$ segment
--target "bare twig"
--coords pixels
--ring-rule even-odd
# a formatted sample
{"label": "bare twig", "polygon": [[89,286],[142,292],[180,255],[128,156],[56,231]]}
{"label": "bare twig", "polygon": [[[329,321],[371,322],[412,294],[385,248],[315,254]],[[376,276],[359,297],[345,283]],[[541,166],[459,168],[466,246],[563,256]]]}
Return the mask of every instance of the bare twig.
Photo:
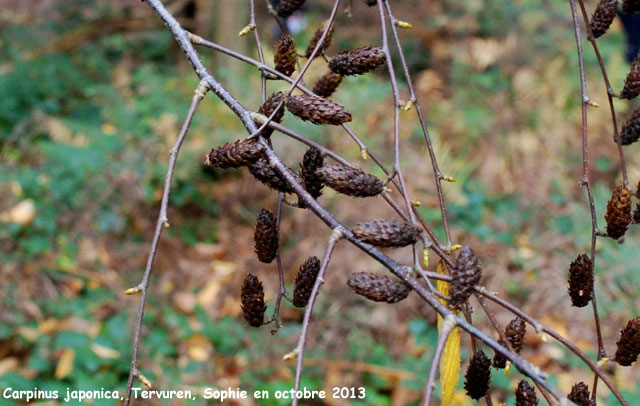
{"label": "bare twig", "polygon": [[201,81],[196,90],[186,117],[178,137],[170,151],[169,163],[165,180],[160,210],[154,234],[152,240],[151,246],[142,280],[139,285],[125,292],[129,294],[137,293],[141,293],[135,330],[130,373],[128,379],[124,405],[128,406],[130,402],[134,378],[138,378],[144,382],[146,381],[139,371],[138,360],[138,355],[141,342],[141,335],[143,319],[151,272],[153,263],[158,247],[158,243],[163,229],[169,227],[167,215],[167,210],[171,186],[175,167],[180,149],[189,129],[191,123],[196,110],[200,102],[209,88],[207,82]]}
{"label": "bare twig", "polygon": [[[310,323],[311,315],[320,287],[324,282],[324,276],[337,242],[342,238],[342,233],[340,229],[336,227],[333,231],[324,257],[310,296],[309,301],[306,307],[300,336],[296,347],[293,352],[285,355],[285,360],[297,358],[294,386],[295,393],[299,390],[303,365],[304,351],[307,335]],[[292,399],[292,406],[296,406],[298,402],[297,396]]]}
{"label": "bare twig", "polygon": [[435,390],[437,370],[438,370],[446,343],[451,333],[457,325],[455,317],[451,316],[447,316],[443,321],[440,333],[430,368],[427,382],[424,393],[423,406],[430,406],[433,392]]}

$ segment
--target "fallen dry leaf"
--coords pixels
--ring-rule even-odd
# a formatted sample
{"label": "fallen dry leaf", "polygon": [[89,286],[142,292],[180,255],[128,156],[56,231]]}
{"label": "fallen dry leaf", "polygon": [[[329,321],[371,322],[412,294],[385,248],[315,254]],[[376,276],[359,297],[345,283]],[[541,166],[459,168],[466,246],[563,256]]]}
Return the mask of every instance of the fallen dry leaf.
{"label": "fallen dry leaf", "polygon": [[71,373],[73,369],[73,364],[75,357],[75,350],[67,348],[63,350],[57,365],[54,375],[56,379],[63,379]]}

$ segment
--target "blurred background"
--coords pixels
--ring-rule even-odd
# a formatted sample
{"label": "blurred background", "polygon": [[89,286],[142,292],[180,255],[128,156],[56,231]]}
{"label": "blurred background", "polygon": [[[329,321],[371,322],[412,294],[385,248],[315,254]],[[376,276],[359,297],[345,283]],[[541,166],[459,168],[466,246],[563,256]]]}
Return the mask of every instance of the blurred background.
{"label": "blurred background", "polygon": [[[139,296],[122,296],[122,291],[140,282],[157,216],[168,156],[198,81],[172,37],[145,3],[133,0],[1,0],[0,17],[0,389],[124,389],[129,370],[134,320]],[[427,116],[441,170],[458,182],[443,184],[455,243],[472,245],[485,265],[485,284],[558,331],[595,359],[595,335],[590,307],[574,309],[565,290],[569,262],[589,248],[591,223],[584,190],[577,185],[581,176],[580,91],[573,31],[567,2],[531,0],[397,1],[392,4],[397,17],[415,26],[400,33],[417,90]],[[247,135],[238,119],[210,93],[201,104],[179,158],[169,207],[170,228],[163,234],[151,281],[140,367],[157,388],[202,391],[205,387],[277,390],[292,386],[294,365],[280,360],[296,346],[303,312],[285,303],[281,313],[285,327],[272,337],[271,327],[249,328],[240,315],[240,283],[248,271],[264,281],[270,315],[279,285],[275,265],[260,264],[252,251],[254,218],[262,207],[275,211],[277,194],[256,182],[248,172],[208,170],[202,166],[204,154],[212,147]],[[340,243],[314,311],[302,386],[328,390],[334,386],[365,386],[368,397],[363,401],[325,400],[326,405],[415,405],[419,402],[437,337],[434,312],[413,295],[397,305],[375,304],[355,295],[345,283],[351,271],[385,272],[380,266],[346,243]],[[607,351],[613,352],[620,328],[629,318],[640,315],[639,229],[633,225],[622,246],[609,239],[598,239],[597,291]],[[388,164],[392,162],[393,104],[386,69],[344,81],[332,99],[348,106],[354,115],[353,128]],[[592,48],[584,41],[589,95],[603,107],[589,110],[589,138],[599,224],[611,191],[621,180],[604,87]],[[189,30],[258,59],[253,37],[236,35],[249,21],[248,1],[166,0],[165,4]],[[412,197],[422,201],[420,210],[442,238],[442,226],[425,143],[413,111],[401,114],[402,163]],[[323,256],[329,231],[309,212],[284,206],[281,236],[283,261],[289,288],[300,264],[310,255]],[[545,344],[530,330],[523,356],[551,373],[550,381],[566,394],[579,379],[592,385],[592,376],[580,361],[554,342]],[[203,48],[201,54],[211,72],[250,110],[260,105],[260,73],[255,69]],[[352,20],[341,10],[328,54],[381,41],[376,9],[354,0]],[[380,177],[383,173],[362,158],[356,145],[341,130],[305,124],[288,114],[283,124],[331,148]],[[360,220],[394,216],[381,199],[355,200],[326,191],[320,202],[348,226]],[[615,91],[621,89],[628,67],[622,25],[617,18],[608,34],[598,40]],[[314,31],[329,15],[331,0],[309,0],[305,10],[289,19],[299,53],[304,51]],[[609,364],[609,371],[631,404],[640,402],[637,367],[622,369]],[[279,30],[262,1],[257,1],[259,27],[269,64]],[[514,369],[506,378],[500,370],[493,374],[494,400],[513,403],[512,392],[521,375]],[[297,167],[306,148],[276,133],[273,144],[289,166]],[[640,180],[640,161],[635,145],[626,148],[631,184]],[[632,102],[616,101],[619,122],[631,114]],[[310,84],[328,69],[319,60],[308,73]],[[228,405],[277,405],[286,403],[248,399]],[[387,253],[407,264],[411,251],[393,250]],[[454,404],[471,405],[460,384]],[[600,385],[601,404],[616,404],[607,390]],[[477,311],[474,320],[488,332],[492,331],[484,315]],[[468,337],[463,335],[463,372],[469,357]],[[493,308],[503,326],[512,318],[508,312]],[[287,88],[283,82],[269,81],[269,93]],[[177,400],[137,404],[184,404]],[[114,405],[110,399],[87,404]],[[401,81],[402,96],[407,99],[406,85]],[[20,404],[3,398],[2,405]],[[589,14],[597,3],[588,0]]]}

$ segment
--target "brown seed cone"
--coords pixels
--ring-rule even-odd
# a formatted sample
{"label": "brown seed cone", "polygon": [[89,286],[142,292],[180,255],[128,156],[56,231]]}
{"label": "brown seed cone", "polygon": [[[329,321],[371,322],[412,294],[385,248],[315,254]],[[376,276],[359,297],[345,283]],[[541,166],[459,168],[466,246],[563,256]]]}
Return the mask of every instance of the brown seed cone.
{"label": "brown seed cone", "polygon": [[[504,369],[506,366],[507,358],[505,358],[502,354],[496,353],[495,353],[492,364],[494,368],[500,369]],[[500,339],[499,338],[498,343],[501,345],[506,347],[506,344],[504,340]]]}
{"label": "brown seed cone", "polygon": [[[521,351],[524,345],[524,340],[526,332],[526,322],[518,316],[511,321],[505,329],[504,335],[509,342],[513,351],[517,354]],[[502,354],[496,353],[493,362],[493,366],[497,368],[504,368],[506,365],[506,358]],[[504,345],[503,341],[499,342]]]}
{"label": "brown seed cone", "polygon": [[275,69],[287,76],[290,76],[296,70],[297,54],[294,41],[291,36],[287,34],[283,34],[276,46],[274,57],[274,61]]}
{"label": "brown seed cone", "polygon": [[396,303],[406,298],[410,292],[410,288],[403,282],[395,278],[363,272],[356,272],[349,275],[348,280],[348,284],[356,293],[373,301],[379,302]]}
{"label": "brown seed cone", "polygon": [[331,96],[341,83],[343,76],[339,74],[333,72],[329,72],[320,78],[313,88],[313,93],[320,97],[327,98]]}
{"label": "brown seed cone", "polygon": [[[312,147],[306,151],[301,166],[301,176],[303,183],[303,185],[312,197],[317,198],[322,195],[323,183],[315,171],[324,165],[324,157],[318,149]],[[297,205],[302,208],[307,207],[300,198]]]}
{"label": "brown seed cone", "polygon": [[368,174],[357,168],[353,168],[338,164],[325,164],[315,172],[323,184],[331,188],[340,193],[351,196],[358,197],[365,197],[379,195],[384,189],[384,185],[382,181],[373,175]]}
{"label": "brown seed cone", "polygon": [[261,144],[254,141],[240,140],[234,142],[225,144],[211,150],[207,156],[204,164],[207,166],[222,168],[236,168],[248,165],[254,162],[264,155],[264,150]]}
{"label": "brown seed cone", "polygon": [[[271,116],[277,107],[280,102],[285,98],[282,92],[275,93],[268,99],[259,107],[258,112],[259,113],[267,117],[267,118]],[[284,104],[282,104],[275,115],[272,121],[280,124],[284,116],[285,112]],[[271,128],[267,127],[261,131],[261,135],[266,138],[270,137],[274,130]],[[260,127],[262,125],[256,122],[256,126]]]}
{"label": "brown seed cone", "polygon": [[622,11],[625,13],[631,14],[640,11],[640,1],[638,0],[623,0],[622,5]]}
{"label": "brown seed cone", "polygon": [[[311,56],[321,38],[323,33],[325,29],[325,25],[323,25],[317,29],[314,34],[313,38],[311,40],[305,53],[305,55],[307,58]],[[321,53],[325,51],[331,44],[334,27],[332,24],[328,32],[324,42],[319,50],[316,54],[316,57],[321,55]]]}
{"label": "brown seed cone", "polygon": [[482,274],[482,265],[479,261],[475,253],[469,246],[464,246],[457,257],[455,268],[451,271],[452,280],[449,287],[451,300],[449,302],[451,306],[458,307],[462,305],[469,297],[472,293],[475,285],[480,281]]}
{"label": "brown seed cone", "polygon": [[334,72],[345,76],[363,74],[373,70],[385,63],[385,56],[382,48],[375,46],[367,46],[356,49],[340,52],[329,61],[329,68]]}
{"label": "brown seed cone", "polygon": [[590,395],[588,386],[582,382],[574,384],[570,392],[566,398],[571,401],[577,406],[591,406],[590,399]]}
{"label": "brown seed cone", "polygon": [[419,234],[416,228],[409,223],[383,219],[373,220],[358,222],[351,230],[355,237],[362,241],[375,246],[384,247],[401,247],[414,244],[418,240]]}
{"label": "brown seed cone", "polygon": [[242,285],[241,295],[242,315],[249,325],[255,327],[259,327],[264,324],[264,317],[266,309],[266,305],[264,301],[264,292],[262,284],[258,278],[252,274],[247,274]]}
{"label": "brown seed cone", "polygon": [[618,97],[625,99],[632,99],[636,97],[640,94],[640,53],[633,61],[631,65],[630,71],[625,79],[625,83],[623,89]]}
{"label": "brown seed cone", "polygon": [[616,240],[623,237],[632,219],[631,216],[632,201],[631,203],[631,194],[627,188],[623,185],[615,188],[612,193],[612,197],[607,206],[607,210],[605,216],[605,220],[607,224],[607,228],[606,228],[608,236]]}
{"label": "brown seed cone", "polygon": [[491,363],[490,359],[486,357],[485,353],[481,350],[476,350],[474,353],[466,372],[465,377],[465,382],[464,387],[468,396],[474,400],[478,400],[485,396],[490,384],[491,377],[491,373],[490,369]]}
{"label": "brown seed cone", "polygon": [[633,223],[638,224],[640,224],[640,203],[637,203],[636,207],[633,213],[632,218]]}
{"label": "brown seed cone", "polygon": [[271,263],[275,258],[277,254],[279,246],[279,231],[277,225],[276,218],[273,213],[263,208],[257,217],[254,235],[254,248],[259,260],[264,263]]}
{"label": "brown seed cone", "polygon": [[516,395],[516,399],[515,406],[538,406],[538,400],[534,388],[522,379],[519,383],[515,393]]}
{"label": "brown seed cone", "polygon": [[338,125],[352,121],[351,113],[342,105],[320,97],[305,95],[291,96],[286,103],[288,110],[293,114],[305,121],[309,121],[314,124],[324,125],[325,124]]}
{"label": "brown seed cone", "polygon": [[594,283],[593,264],[590,258],[586,254],[581,254],[570,264],[568,284],[569,282],[569,294],[573,306],[578,307],[586,307],[593,297]]}
{"label": "brown seed cone", "polygon": [[[252,175],[261,182],[270,188],[285,193],[294,193],[294,190],[288,184],[285,178],[280,175],[269,163],[268,158],[264,157],[257,160],[256,162],[249,166],[249,170]],[[291,171],[290,172],[296,179],[298,175]]]}
{"label": "brown seed cone", "polygon": [[321,265],[320,261],[317,257],[313,256],[307,259],[300,267],[298,274],[296,275],[293,296],[293,304],[297,307],[304,307],[307,305],[311,295],[313,287],[317,278]]}
{"label": "brown seed cone", "polygon": [[620,133],[618,137],[621,144],[624,145],[629,145],[637,141],[640,137],[640,108],[636,108],[633,112],[631,117],[622,125]]}
{"label": "brown seed cone", "polygon": [[591,19],[590,23],[591,29],[595,38],[599,37],[606,33],[615,18],[618,4],[618,0],[600,0],[600,1]]}
{"label": "brown seed cone", "polygon": [[640,317],[630,320],[620,333],[620,338],[617,343],[617,348],[614,360],[620,365],[625,366],[629,366],[636,361],[640,352]]}
{"label": "brown seed cone", "polygon": [[280,17],[286,18],[293,14],[293,13],[301,8],[305,1],[306,0],[280,0],[276,9],[277,15]]}

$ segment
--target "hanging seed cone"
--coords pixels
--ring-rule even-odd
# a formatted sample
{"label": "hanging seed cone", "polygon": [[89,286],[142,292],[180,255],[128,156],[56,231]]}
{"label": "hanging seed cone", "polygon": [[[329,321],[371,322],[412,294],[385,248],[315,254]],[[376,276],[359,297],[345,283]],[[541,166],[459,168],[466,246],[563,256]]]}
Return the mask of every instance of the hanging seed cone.
{"label": "hanging seed cone", "polygon": [[293,296],[293,304],[297,307],[304,307],[307,305],[311,295],[313,287],[317,278],[320,268],[320,261],[317,257],[313,256],[307,259],[300,267],[298,274],[296,275]]}
{"label": "hanging seed cone", "polygon": [[516,401],[515,406],[538,406],[538,400],[533,387],[529,385],[526,381],[522,380],[519,383],[515,393],[516,395]]}
{"label": "hanging seed cone", "polygon": [[286,102],[286,106],[291,113],[305,121],[309,121],[314,124],[325,125],[325,124],[338,125],[352,121],[351,113],[342,105],[320,97],[305,95],[291,96]]}
{"label": "hanging seed cone", "polygon": [[[249,166],[249,170],[252,175],[261,182],[268,186],[270,188],[285,193],[294,193],[294,190],[288,184],[285,178],[280,175],[274,168],[272,168],[267,159],[264,157],[259,159]],[[292,170],[291,172],[294,177],[299,177]]]}
{"label": "hanging seed cone", "polygon": [[633,112],[631,117],[622,125],[620,133],[618,137],[621,144],[624,145],[629,145],[637,141],[640,137],[640,108],[636,108]]}
{"label": "hanging seed cone", "polygon": [[473,250],[469,247],[465,245],[460,252],[456,261],[455,267],[451,272],[452,279],[450,286],[450,295],[451,299],[449,304],[454,307],[458,307],[466,301],[472,293],[475,285],[480,281],[482,274],[482,266]]}
{"label": "hanging seed cone", "polygon": [[618,0],[600,0],[600,1],[591,19],[590,23],[591,29],[595,38],[599,37],[606,33],[615,18],[618,4]]}
{"label": "hanging seed cone", "polygon": [[383,219],[378,219],[366,221],[358,222],[351,230],[355,237],[362,241],[375,246],[384,247],[401,247],[414,244],[418,240],[419,234],[415,227],[408,223],[400,221],[395,221]]}
{"label": "hanging seed cone", "polygon": [[633,61],[631,65],[630,71],[625,80],[625,83],[623,89],[618,97],[625,99],[632,99],[640,94],[640,53]]}
{"label": "hanging seed cone", "polygon": [[241,294],[242,314],[244,318],[250,326],[259,327],[264,324],[264,317],[266,309],[266,305],[264,301],[264,292],[262,284],[258,278],[252,274],[247,274],[243,282]]}
{"label": "hanging seed cone", "polygon": [[[520,353],[524,345],[524,340],[526,332],[526,324],[524,320],[519,317],[515,317],[508,325],[505,330],[504,334],[512,349],[516,354]],[[506,358],[502,354],[496,353],[493,362],[493,366],[500,369],[506,367]],[[500,344],[505,345],[505,343],[500,339]]]}
{"label": "hanging seed cone", "polygon": [[589,390],[587,385],[582,382],[574,384],[570,392],[567,397],[571,401],[577,406],[591,406],[590,399],[590,395]]}
{"label": "hanging seed cone", "polygon": [[305,1],[306,0],[280,0],[280,1],[276,9],[276,12],[279,17],[287,18],[288,17],[301,8]]}
{"label": "hanging seed cone", "polygon": [[[267,118],[271,116],[279,104],[285,98],[282,92],[275,93],[268,99],[259,107],[258,112],[259,113],[267,117]],[[284,103],[279,108],[272,121],[277,123],[281,123],[285,113]],[[274,130],[271,128],[267,127],[261,131],[261,135],[266,138],[270,137]],[[258,123],[256,123],[257,128],[258,127],[262,126]]]}
{"label": "hanging seed cone", "polygon": [[320,78],[313,88],[313,93],[320,97],[327,98],[333,94],[340,84],[344,76],[333,72],[329,72]]}
{"label": "hanging seed cone", "polygon": [[478,400],[485,396],[490,384],[491,374],[490,368],[491,362],[486,356],[482,350],[476,350],[474,353],[469,366],[465,375],[465,382],[464,387],[468,396],[474,400]]}
{"label": "hanging seed cone", "polygon": [[[305,188],[313,198],[317,198],[322,195],[323,183],[316,173],[317,169],[323,166],[324,162],[324,158],[320,150],[312,147],[306,151],[301,166],[301,177]],[[306,207],[303,201],[299,199],[298,206],[302,208]]]}
{"label": "hanging seed cone", "polygon": [[[496,352],[494,356],[492,364],[494,368],[501,369],[505,369],[507,360],[503,355]],[[500,339],[499,338],[498,343],[501,345],[506,347],[506,344],[504,340]]]}
{"label": "hanging seed cone", "polygon": [[261,144],[254,141],[240,140],[234,142],[225,144],[211,150],[207,156],[204,165],[219,168],[236,168],[248,165],[254,162],[264,155],[264,150]]}
{"label": "hanging seed cone", "polygon": [[590,258],[586,254],[582,254],[577,257],[575,261],[571,262],[569,272],[569,294],[573,306],[578,307],[585,307],[589,303],[593,296],[594,285],[593,264]]}
{"label": "hanging seed cone", "polygon": [[385,63],[385,56],[382,48],[375,46],[367,46],[355,49],[341,52],[329,60],[329,68],[334,72],[345,76],[363,74],[373,70]]}
{"label": "hanging seed cone", "polygon": [[615,361],[620,365],[625,366],[629,366],[636,361],[640,352],[640,317],[630,320],[620,333],[620,338],[617,343],[617,349],[615,355]]}
{"label": "hanging seed cone", "polygon": [[275,258],[277,254],[279,246],[279,232],[277,226],[276,218],[274,214],[268,210],[262,209],[258,215],[254,235],[254,248],[259,260],[264,263],[271,263]]}
{"label": "hanging seed cone", "polygon": [[[306,58],[310,57],[317,46],[321,38],[325,28],[324,24],[315,31],[313,38],[311,40],[305,53]],[[328,31],[324,42],[319,50],[316,54],[316,57],[326,50],[331,44],[334,27],[332,24]]]}
{"label": "hanging seed cone", "polygon": [[640,203],[637,203],[636,207],[633,213],[632,219],[633,223],[638,224],[640,224]]}
{"label": "hanging seed cone", "polygon": [[275,69],[287,76],[290,76],[296,70],[297,54],[294,41],[291,36],[287,34],[283,34],[276,46],[274,57],[274,61]]}
{"label": "hanging seed cone", "polygon": [[363,272],[355,272],[348,276],[348,284],[356,293],[373,301],[379,302],[396,303],[406,298],[410,292],[410,288],[403,282],[395,278]]}
{"label": "hanging seed cone", "polygon": [[625,13],[631,14],[640,11],[640,1],[638,0],[623,0],[622,5],[622,11]]}
{"label": "hanging seed cone", "polygon": [[612,193],[612,197],[607,206],[607,210],[605,216],[605,220],[607,224],[607,232],[608,236],[616,240],[623,237],[632,219],[631,216],[631,195],[628,189],[623,185],[615,188]]}
{"label": "hanging seed cone", "polygon": [[331,188],[340,193],[351,196],[358,197],[362,197],[375,196],[384,191],[384,185],[382,181],[373,175],[368,174],[357,168],[353,168],[338,164],[325,164],[315,172],[323,184]]}

